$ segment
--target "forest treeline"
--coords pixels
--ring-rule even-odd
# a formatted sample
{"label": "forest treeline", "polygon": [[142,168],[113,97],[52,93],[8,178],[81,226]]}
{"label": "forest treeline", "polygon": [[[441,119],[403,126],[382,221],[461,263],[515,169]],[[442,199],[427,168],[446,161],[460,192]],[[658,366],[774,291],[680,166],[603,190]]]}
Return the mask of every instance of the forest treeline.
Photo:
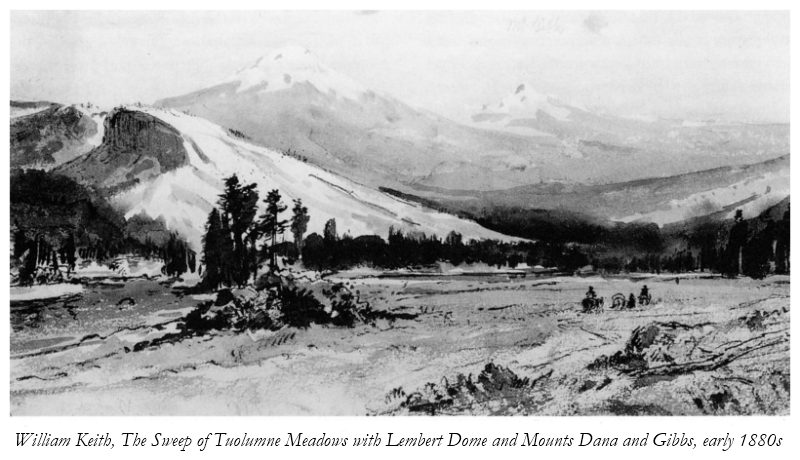
{"label": "forest treeline", "polygon": [[[529,231],[549,235],[536,241],[505,242],[494,240],[466,240],[454,230],[444,238],[419,232],[390,228],[388,235],[339,235],[335,219],[326,221],[322,234],[305,235],[310,215],[299,200],[295,201],[290,216],[282,217],[288,208],[282,201],[279,190],[271,190],[264,199],[265,213],[256,219],[258,192],[254,184],[241,184],[236,176],[230,176],[216,208],[209,215],[204,241],[205,278],[207,287],[242,285],[259,279],[259,270],[266,265],[267,271],[261,274],[264,280],[277,268],[276,257],[285,257],[289,263],[301,260],[305,268],[319,271],[340,270],[361,266],[389,269],[430,266],[442,261],[455,265],[481,263],[499,267],[516,267],[520,265],[551,267],[569,272],[591,265],[593,269],[610,273],[629,272],[678,273],[702,270],[732,276],[742,274],[760,279],[770,273],[789,273],[789,214],[788,199],[753,219],[745,220],[739,210],[733,220],[700,220],[681,227],[662,229],[655,224],[633,223],[596,224],[572,214],[558,226],[551,220],[530,219],[526,225],[501,208],[491,217],[484,216],[483,225],[490,219],[498,232],[502,226],[515,225],[511,234]],[[291,230],[293,241],[282,241],[287,229]],[[782,211],[779,219],[773,217]]]}
{"label": "forest treeline", "polygon": [[[321,236],[313,234],[306,238],[302,255],[303,264],[308,268],[323,270],[344,269],[364,265],[385,269],[430,265],[442,261],[457,265],[465,263],[485,263],[491,266],[514,268],[522,263],[532,266],[553,267],[560,271],[571,272],[591,264],[593,270],[609,273],[631,272],[680,273],[697,271],[716,272],[730,277],[742,274],[755,278],[762,278],[770,273],[787,274],[789,270],[789,211],[788,205],[780,220],[774,220],[766,214],[750,220],[743,219],[740,210],[732,221],[709,221],[683,232],[663,232],[655,225],[635,225],[617,226],[605,232],[615,235],[612,243],[581,244],[552,241],[522,242],[504,242],[492,240],[466,241],[455,231],[443,239],[419,232],[405,233],[391,228],[386,240],[376,235],[353,237],[346,235],[338,237],[334,230]],[[329,222],[328,227],[335,229],[335,222]]]}
{"label": "forest treeline", "polygon": [[127,220],[99,194],[68,177],[45,171],[32,169],[26,170],[16,169],[11,172],[10,190],[11,212],[11,266],[16,269],[19,284],[26,285],[60,280],[74,273],[78,257],[105,263],[120,255],[133,255],[164,261],[164,273],[170,276],[196,270],[196,256],[182,237],[168,230],[163,220],[154,220],[142,214]]}
{"label": "forest treeline", "polygon": [[38,170],[13,170],[11,176],[11,208],[12,268],[16,268],[20,284],[41,283],[74,271],[77,257],[103,262],[127,254],[165,261],[163,272],[170,277],[201,269],[205,289],[265,282],[278,268],[279,256],[290,262],[301,261],[305,268],[322,271],[367,266],[383,269],[430,266],[442,261],[455,265],[481,263],[496,267],[541,266],[569,272],[591,265],[594,270],[611,273],[628,272],[678,273],[701,270],[732,276],[743,274],[757,279],[771,273],[789,273],[789,198],[751,219],[744,219],[740,210],[732,220],[699,219],[660,229],[656,224],[595,222],[577,215],[514,209],[485,210],[476,220],[487,228],[534,241],[507,242],[492,240],[466,240],[454,230],[444,237],[392,228],[387,235],[339,235],[334,218],[326,222],[323,233],[306,235],[310,214],[299,199],[286,206],[278,190],[271,190],[261,199],[255,184],[244,184],[234,175],[225,179],[225,188],[215,208],[209,214],[203,238],[202,257],[199,261],[184,239],[167,229],[165,222],[140,214],[127,220],[99,194],[65,176]]}

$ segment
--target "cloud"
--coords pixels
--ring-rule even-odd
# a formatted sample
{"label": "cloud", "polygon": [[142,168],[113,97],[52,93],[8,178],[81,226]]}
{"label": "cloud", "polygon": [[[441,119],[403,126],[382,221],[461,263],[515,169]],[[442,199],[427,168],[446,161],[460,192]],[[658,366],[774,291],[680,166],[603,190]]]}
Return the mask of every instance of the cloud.
{"label": "cloud", "polygon": [[596,13],[591,13],[583,22],[584,26],[592,33],[598,34],[604,29],[608,26],[608,22],[600,15]]}

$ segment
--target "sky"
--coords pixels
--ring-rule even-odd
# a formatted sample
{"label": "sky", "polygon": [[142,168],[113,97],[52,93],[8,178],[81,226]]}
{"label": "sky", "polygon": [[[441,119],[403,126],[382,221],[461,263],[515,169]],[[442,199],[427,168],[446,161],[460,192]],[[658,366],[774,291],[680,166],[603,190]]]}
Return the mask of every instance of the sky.
{"label": "sky", "polygon": [[371,11],[164,12],[12,11],[11,16],[11,97],[71,103],[88,101],[105,106],[136,102],[151,103],[160,98],[180,95],[224,81],[241,68],[285,44],[299,44],[313,51],[323,62],[372,89],[388,93],[405,102],[463,122],[486,103],[496,103],[524,82],[563,101],[614,114],[704,120],[709,118],[755,122],[789,122],[789,12],[663,12],[443,11],[439,12]]}

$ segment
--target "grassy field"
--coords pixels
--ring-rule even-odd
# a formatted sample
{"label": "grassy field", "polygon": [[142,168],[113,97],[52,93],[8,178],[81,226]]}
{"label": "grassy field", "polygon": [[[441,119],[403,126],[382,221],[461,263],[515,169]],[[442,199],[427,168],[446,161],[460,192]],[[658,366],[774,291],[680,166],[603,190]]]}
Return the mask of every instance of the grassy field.
{"label": "grassy field", "polygon": [[[13,415],[170,415],[174,414],[241,415],[391,415],[424,414],[658,415],[789,414],[789,277],[774,277],[759,281],[747,280],[651,278],[635,281],[623,278],[528,278],[503,275],[488,277],[366,278],[338,276],[377,309],[404,314],[403,319],[383,320],[350,328],[320,327],[249,333],[217,332],[155,344],[153,340],[178,330],[182,318],[206,296],[181,296],[179,291],[152,281],[84,286],[83,292],[45,301],[12,303],[11,370],[11,410]],[[579,304],[589,284],[608,301],[614,293],[638,293],[643,281],[650,287],[654,305],[586,315]]]}

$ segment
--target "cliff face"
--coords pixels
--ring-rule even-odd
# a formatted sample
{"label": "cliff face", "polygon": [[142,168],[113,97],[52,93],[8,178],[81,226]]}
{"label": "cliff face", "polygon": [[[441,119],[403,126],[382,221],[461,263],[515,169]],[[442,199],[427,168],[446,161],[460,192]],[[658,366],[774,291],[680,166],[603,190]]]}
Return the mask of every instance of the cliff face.
{"label": "cliff face", "polygon": [[82,183],[87,184],[112,194],[119,190],[134,186],[143,181],[188,164],[188,155],[183,145],[184,141],[180,134],[175,128],[152,116],[139,111],[117,108],[110,112],[104,121],[104,132],[102,144],[87,154],[61,166],[58,170]]}
{"label": "cliff face", "polygon": [[150,156],[158,160],[163,172],[175,169],[188,161],[188,157],[183,145],[183,140],[177,130],[160,120],[144,113],[125,109],[116,109],[105,119],[105,133],[102,145],[118,154],[136,155],[143,154]]}
{"label": "cliff face", "polygon": [[[97,133],[97,125],[92,119],[74,107],[64,107],[57,104],[53,104],[48,107],[27,115],[12,117],[10,129],[10,163],[12,168],[20,168],[51,169],[78,156],[91,150],[94,146],[88,143],[88,139]],[[26,105],[12,102],[12,109],[16,108],[22,111],[38,109]]]}

